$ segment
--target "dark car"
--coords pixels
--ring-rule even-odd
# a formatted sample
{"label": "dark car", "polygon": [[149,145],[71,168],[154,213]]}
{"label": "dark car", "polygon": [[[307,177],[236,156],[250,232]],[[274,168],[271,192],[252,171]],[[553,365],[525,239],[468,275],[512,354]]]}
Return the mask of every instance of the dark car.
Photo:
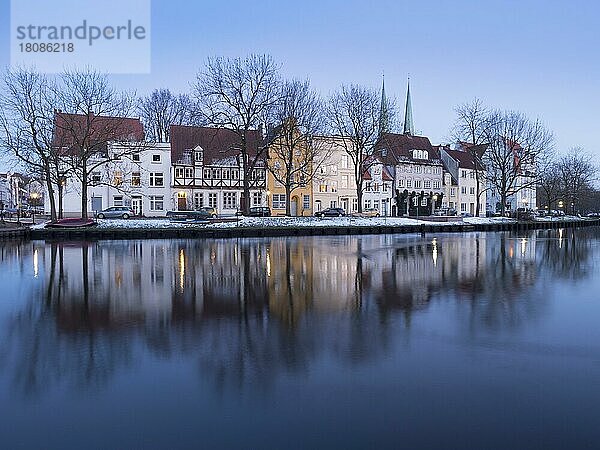
{"label": "dark car", "polygon": [[250,217],[269,217],[272,215],[271,210],[269,207],[264,207],[260,206],[262,207],[251,207],[246,215],[242,210],[239,210],[235,212],[236,216],[242,216],[244,215]]}
{"label": "dark car", "polygon": [[314,216],[319,217],[341,217],[346,215],[345,210],[342,208],[327,208],[320,211],[315,212]]}
{"label": "dark car", "polygon": [[110,207],[99,212],[95,215],[98,219],[111,218],[117,218],[128,219],[136,214],[134,212],[130,207],[118,207]]}
{"label": "dark car", "polygon": [[213,219],[217,217],[215,208],[201,208],[194,211],[189,210],[173,211],[169,211],[166,213],[166,217],[173,221],[204,220]]}

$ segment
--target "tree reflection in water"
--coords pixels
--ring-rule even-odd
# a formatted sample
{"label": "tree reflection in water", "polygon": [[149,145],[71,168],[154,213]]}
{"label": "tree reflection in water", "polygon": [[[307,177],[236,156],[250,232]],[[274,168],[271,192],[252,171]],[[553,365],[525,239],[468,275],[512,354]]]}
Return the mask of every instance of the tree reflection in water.
{"label": "tree reflection in water", "polygon": [[548,278],[582,278],[590,273],[590,251],[593,241],[590,230],[548,230],[525,233],[445,235],[426,237],[400,235],[218,240],[131,241],[7,244],[0,245],[0,263],[17,271],[20,284],[29,285],[29,266],[35,262],[40,282],[22,294],[20,311],[4,317],[1,356],[2,371],[12,377],[15,389],[33,396],[59,385],[81,388],[99,388],[118,371],[132,367],[145,351],[163,359],[178,355],[197,359],[201,377],[211,379],[220,390],[243,387],[249,383],[267,389],[280,373],[309,373],[312,364],[322,356],[332,357],[344,364],[361,364],[389,352],[397,342],[391,338],[391,327],[402,327],[410,335],[412,316],[435,302],[455,301],[467,309],[465,332],[526,326],[543,310],[544,296],[540,295]]}

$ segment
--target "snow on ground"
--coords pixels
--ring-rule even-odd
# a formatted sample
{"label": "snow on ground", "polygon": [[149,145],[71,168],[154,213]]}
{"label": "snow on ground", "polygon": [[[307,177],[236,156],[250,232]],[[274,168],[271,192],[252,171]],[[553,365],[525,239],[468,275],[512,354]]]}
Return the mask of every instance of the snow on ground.
{"label": "snow on ground", "polygon": [[[409,218],[387,217],[367,218],[345,217],[327,218],[305,217],[242,217],[232,221],[230,217],[221,222],[173,222],[165,218],[141,219],[98,219],[97,229],[112,229],[116,228],[127,229],[137,228],[142,229],[181,228],[245,228],[264,227],[268,228],[323,227],[346,227],[350,226],[363,227],[370,227],[416,225],[435,225],[478,224],[515,223],[515,219],[499,217],[487,218],[482,217],[456,218],[449,222],[428,221]],[[535,219],[542,221],[552,221],[559,222],[576,220],[581,218],[571,216],[545,217]],[[30,227],[34,229],[43,229],[47,221]]]}

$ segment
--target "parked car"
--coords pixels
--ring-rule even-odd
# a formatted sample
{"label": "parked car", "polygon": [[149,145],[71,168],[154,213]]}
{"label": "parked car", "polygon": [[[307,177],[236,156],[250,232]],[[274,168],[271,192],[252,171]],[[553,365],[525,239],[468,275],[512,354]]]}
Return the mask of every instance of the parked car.
{"label": "parked car", "polygon": [[446,207],[444,208],[440,208],[435,211],[434,212],[434,216],[455,216],[457,215],[457,211],[455,209]]}
{"label": "parked car", "polygon": [[166,217],[174,221],[200,220],[204,220],[213,219],[217,217],[216,208],[206,207],[204,208],[200,208],[197,210],[185,210],[169,211],[166,213]]}
{"label": "parked car", "polygon": [[201,207],[197,209],[196,212],[201,212],[206,213],[212,218],[216,218],[218,214],[217,209],[213,207]]}
{"label": "parked car", "polygon": [[600,212],[594,212],[587,214],[587,217],[590,218],[600,218]]}
{"label": "parked car", "polygon": [[378,209],[376,208],[367,208],[363,210],[363,216],[366,217],[380,217],[380,213]]}
{"label": "parked car", "polygon": [[315,212],[315,217],[341,217],[346,215],[345,210],[342,208],[327,208],[320,211]]}
{"label": "parked car", "polygon": [[466,218],[473,217],[473,214],[472,214],[468,212],[462,212],[460,215],[461,217]]}
{"label": "parked car", "polygon": [[253,207],[249,208],[248,212],[246,215],[250,217],[269,217],[273,214],[271,214],[271,209],[268,207],[260,206],[258,207]]}
{"label": "parked car", "polygon": [[96,213],[96,216],[98,219],[113,218],[129,219],[130,217],[135,216],[134,211],[129,207],[114,206],[116,207],[110,207],[101,211]]}

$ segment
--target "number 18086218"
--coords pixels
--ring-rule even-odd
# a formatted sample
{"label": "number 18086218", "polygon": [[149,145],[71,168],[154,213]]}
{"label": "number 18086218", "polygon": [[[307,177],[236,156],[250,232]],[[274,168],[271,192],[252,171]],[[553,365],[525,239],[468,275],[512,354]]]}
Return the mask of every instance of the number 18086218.
{"label": "number 18086218", "polygon": [[73,43],[39,43],[35,42],[33,43],[30,42],[26,43],[20,43],[19,46],[21,52],[30,53],[56,53],[73,52],[75,49]]}

